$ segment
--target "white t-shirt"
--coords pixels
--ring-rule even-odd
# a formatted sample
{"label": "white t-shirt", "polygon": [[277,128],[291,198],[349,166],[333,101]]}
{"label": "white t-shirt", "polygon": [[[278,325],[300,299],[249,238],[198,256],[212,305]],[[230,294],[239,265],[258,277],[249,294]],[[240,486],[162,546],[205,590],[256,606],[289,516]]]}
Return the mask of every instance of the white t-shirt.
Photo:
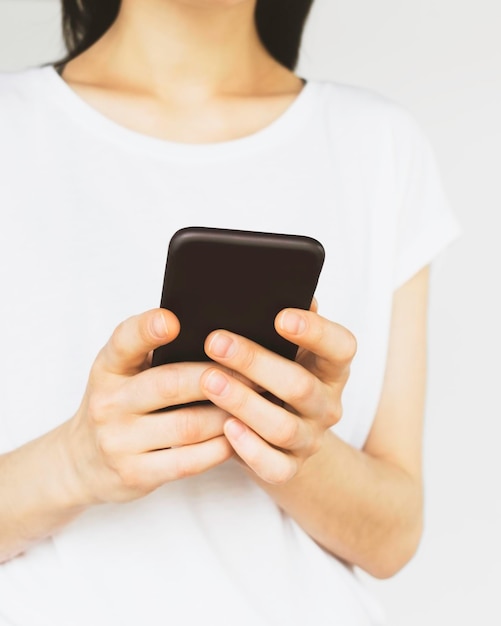
{"label": "white t-shirt", "polygon": [[[359,348],[344,396],[344,417],[334,430],[354,447],[362,448],[374,418],[384,374],[393,291],[426,265],[457,235],[457,225],[444,196],[432,150],[412,116],[400,106],[369,90],[325,81],[309,81],[289,108],[274,122],[250,136],[213,144],[184,144],[167,141],[126,129],[92,108],[65,83],[52,66],[0,74],[0,207],[1,363],[0,453],[21,445],[71,417],[79,405],[93,359],[120,320],[159,305],[168,240],[177,229],[191,225],[301,234],[321,240],[327,255],[317,293],[320,314],[348,327],[357,337]],[[53,536],[0,567],[0,625],[63,626],[162,624],[325,625],[361,626],[381,623],[380,611],[352,571],[322,549],[244,474],[233,460],[204,474],[166,485],[139,501],[93,507]]]}

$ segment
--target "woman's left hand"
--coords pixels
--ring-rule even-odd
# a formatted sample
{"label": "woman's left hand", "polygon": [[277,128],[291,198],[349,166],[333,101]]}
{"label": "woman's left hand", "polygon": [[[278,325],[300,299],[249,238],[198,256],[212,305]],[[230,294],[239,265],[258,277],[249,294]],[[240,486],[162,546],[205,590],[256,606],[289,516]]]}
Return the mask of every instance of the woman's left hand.
{"label": "woman's left hand", "polygon": [[[295,476],[305,461],[319,450],[324,433],[340,420],[342,412],[341,395],[349,376],[350,366],[356,351],[356,339],[347,329],[318,315],[315,311],[284,309],[275,319],[277,333],[300,347],[297,360],[293,362],[270,351],[245,338],[225,330],[218,330],[208,336],[205,345],[206,352],[211,359],[254,383],[271,394],[275,399],[263,395],[237,377],[232,376],[216,367],[208,369],[201,378],[202,389],[208,399],[231,415],[224,425],[225,435],[239,457],[264,481],[274,484],[284,484]],[[279,405],[276,398],[282,401]]]}

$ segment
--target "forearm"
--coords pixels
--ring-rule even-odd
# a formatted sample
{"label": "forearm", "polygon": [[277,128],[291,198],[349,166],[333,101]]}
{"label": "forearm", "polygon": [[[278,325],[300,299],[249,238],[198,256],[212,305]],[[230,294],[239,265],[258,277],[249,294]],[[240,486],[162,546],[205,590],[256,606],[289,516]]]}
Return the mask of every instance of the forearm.
{"label": "forearm", "polygon": [[0,456],[0,564],[26,551],[29,547],[63,527],[83,511],[87,507],[75,488],[73,472],[68,451],[65,447],[63,433],[67,425],[63,425],[15,450]]}
{"label": "forearm", "polygon": [[402,469],[386,461],[375,458],[348,445],[331,432],[327,432],[321,450],[306,462],[297,476],[284,485],[274,486],[259,480],[260,485],[273,497],[277,504],[302,526],[320,545],[341,559],[358,566],[377,577],[384,578],[393,575],[412,557],[418,545],[422,530],[422,486]]}

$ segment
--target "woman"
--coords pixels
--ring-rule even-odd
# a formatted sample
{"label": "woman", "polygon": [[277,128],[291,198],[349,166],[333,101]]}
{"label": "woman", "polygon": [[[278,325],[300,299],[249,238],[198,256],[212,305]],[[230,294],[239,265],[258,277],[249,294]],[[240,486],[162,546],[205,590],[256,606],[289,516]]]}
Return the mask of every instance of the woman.
{"label": "woman", "polygon": [[[0,241],[3,297],[1,338],[4,354],[0,432],[0,624],[108,624],[379,624],[380,612],[354,575],[353,565],[383,579],[396,573],[414,555],[422,529],[421,433],[425,379],[425,333],[429,261],[456,235],[456,224],[445,201],[432,152],[412,117],[404,109],[365,89],[299,78],[294,72],[301,33],[311,2],[236,0],[129,0],[100,2],[64,0],[63,9],[70,55],[60,63],[0,76],[2,185]],[[295,364],[223,329],[208,336],[205,348],[213,363],[189,363],[149,368],[151,350],[174,339],[180,328],[174,314],[158,309],[167,241],[176,230],[189,224],[310,235],[322,241],[327,257],[312,311],[285,310],[276,318],[277,331],[301,348]],[[209,399],[212,403],[157,413],[158,408]],[[260,394],[259,386],[284,401],[281,407]]]}

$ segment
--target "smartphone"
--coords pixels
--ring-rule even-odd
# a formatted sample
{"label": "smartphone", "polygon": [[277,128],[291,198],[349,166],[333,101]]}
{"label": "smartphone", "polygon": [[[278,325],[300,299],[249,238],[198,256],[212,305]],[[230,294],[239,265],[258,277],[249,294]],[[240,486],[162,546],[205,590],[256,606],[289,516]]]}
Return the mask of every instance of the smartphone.
{"label": "smartphone", "polygon": [[180,321],[180,333],[173,342],[154,350],[152,366],[175,362],[210,360],[204,352],[204,342],[209,333],[217,329],[225,329],[246,337],[270,350],[290,359],[295,359],[298,347],[283,338],[274,329],[274,319],[281,310],[289,307],[309,310],[324,260],[324,248],[317,240],[305,236],[200,227],[189,227],[176,231],[169,244],[160,306],[173,312]]}

